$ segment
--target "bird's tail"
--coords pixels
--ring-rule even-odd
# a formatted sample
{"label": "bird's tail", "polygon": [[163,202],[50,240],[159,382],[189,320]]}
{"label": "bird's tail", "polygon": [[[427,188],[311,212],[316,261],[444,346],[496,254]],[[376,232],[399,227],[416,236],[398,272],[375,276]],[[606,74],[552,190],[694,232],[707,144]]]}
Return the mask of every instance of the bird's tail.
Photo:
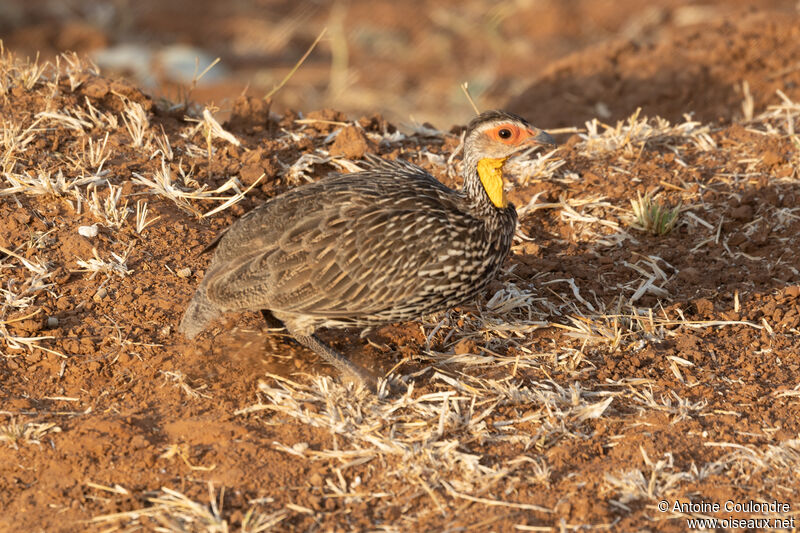
{"label": "bird's tail", "polygon": [[205,288],[201,286],[194,295],[184,314],[178,329],[187,339],[192,339],[204,329],[206,325],[220,314],[219,308],[212,303],[207,297]]}

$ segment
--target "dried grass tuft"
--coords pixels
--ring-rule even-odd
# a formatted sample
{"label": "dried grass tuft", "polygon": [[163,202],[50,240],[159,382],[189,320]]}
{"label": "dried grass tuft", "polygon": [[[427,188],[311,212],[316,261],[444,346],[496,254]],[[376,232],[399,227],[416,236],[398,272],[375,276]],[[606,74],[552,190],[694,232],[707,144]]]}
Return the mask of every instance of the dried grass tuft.
{"label": "dried grass tuft", "polygon": [[674,227],[678,224],[681,207],[680,205],[670,208],[663,205],[648,193],[643,196],[637,192],[637,199],[629,201],[633,212],[633,218],[632,227],[652,234],[658,236],[662,236],[671,232]]}

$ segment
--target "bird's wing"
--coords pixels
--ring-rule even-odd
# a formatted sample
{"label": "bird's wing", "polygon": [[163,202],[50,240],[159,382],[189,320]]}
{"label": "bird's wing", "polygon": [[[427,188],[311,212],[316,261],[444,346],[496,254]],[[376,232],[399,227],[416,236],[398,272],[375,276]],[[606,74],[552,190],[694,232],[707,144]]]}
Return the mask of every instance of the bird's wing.
{"label": "bird's wing", "polygon": [[427,178],[404,180],[372,173],[340,189],[304,188],[303,193],[280,201],[280,211],[268,207],[250,218],[247,224],[234,224],[220,244],[207,278],[208,294],[224,308],[259,308],[331,318],[368,316],[394,309],[398,312],[419,307],[420,302],[463,282],[464,263],[482,260],[474,250],[464,244],[481,237],[475,233],[481,225],[447,204],[444,185],[426,183]]}

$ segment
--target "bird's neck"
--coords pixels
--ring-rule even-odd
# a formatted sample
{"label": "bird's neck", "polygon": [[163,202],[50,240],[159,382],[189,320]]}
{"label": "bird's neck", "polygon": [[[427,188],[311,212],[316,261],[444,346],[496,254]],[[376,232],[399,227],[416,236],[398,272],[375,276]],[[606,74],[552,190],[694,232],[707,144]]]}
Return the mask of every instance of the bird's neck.
{"label": "bird's neck", "polygon": [[477,156],[465,158],[463,171],[464,179],[463,190],[475,206],[492,206],[499,209],[506,208],[508,204],[504,188],[503,166],[507,158],[481,158]]}

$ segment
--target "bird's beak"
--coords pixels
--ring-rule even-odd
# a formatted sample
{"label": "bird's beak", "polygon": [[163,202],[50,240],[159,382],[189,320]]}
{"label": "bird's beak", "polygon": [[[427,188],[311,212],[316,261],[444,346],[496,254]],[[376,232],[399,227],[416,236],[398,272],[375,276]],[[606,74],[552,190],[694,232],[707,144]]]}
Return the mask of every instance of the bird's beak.
{"label": "bird's beak", "polygon": [[543,130],[529,129],[529,136],[526,140],[526,143],[533,145],[542,145],[554,147],[557,145],[553,137]]}

